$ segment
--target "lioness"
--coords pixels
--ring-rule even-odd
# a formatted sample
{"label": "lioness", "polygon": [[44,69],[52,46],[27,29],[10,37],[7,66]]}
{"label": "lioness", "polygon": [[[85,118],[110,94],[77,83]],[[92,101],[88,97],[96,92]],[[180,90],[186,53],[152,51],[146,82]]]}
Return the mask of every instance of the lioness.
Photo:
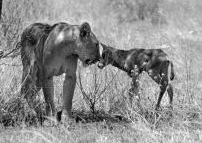
{"label": "lioness", "polygon": [[101,54],[101,57],[99,61],[98,67],[102,69],[103,68],[107,65],[110,64],[128,73],[129,76],[132,77],[132,86],[129,93],[131,101],[133,97],[132,97],[134,93],[139,99],[139,92],[138,88],[139,84],[138,85],[139,76],[143,71],[147,72],[152,79],[157,83],[160,85],[160,91],[158,100],[156,106],[156,111],[160,106],[160,102],[167,88],[167,91],[169,96],[170,102],[171,107],[172,107],[173,97],[173,89],[171,83],[170,85],[170,80],[174,80],[174,73],[173,66],[172,62],[167,59],[167,55],[166,54],[163,50],[159,49],[140,49],[122,50],[116,49],[114,48],[101,43],[103,50]]}
{"label": "lioness", "polygon": [[46,104],[46,114],[49,116],[56,116],[56,111],[54,103],[54,95],[53,80],[53,76],[57,76],[66,73],[64,82],[63,87],[63,115],[68,118],[71,118],[72,99],[73,97],[75,87],[76,79],[77,60],[80,59],[84,65],[89,65],[97,62],[100,56],[99,51],[99,45],[98,41],[96,37],[93,33],[89,24],[88,23],[84,23],[80,25],[71,25],[67,23],[58,23],[51,26],[51,25],[40,23],[34,23],[26,28],[23,32],[21,38],[21,57],[23,66],[22,83],[21,93],[26,99],[31,107],[33,107],[33,102],[35,95],[42,87]]}

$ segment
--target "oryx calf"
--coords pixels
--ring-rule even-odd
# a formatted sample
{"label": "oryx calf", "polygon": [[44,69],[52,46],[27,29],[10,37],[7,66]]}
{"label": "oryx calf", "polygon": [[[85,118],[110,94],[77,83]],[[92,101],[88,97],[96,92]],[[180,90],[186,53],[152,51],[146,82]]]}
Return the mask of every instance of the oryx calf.
{"label": "oryx calf", "polygon": [[135,48],[130,50],[121,50],[108,46],[105,45],[101,43],[102,48],[101,57],[98,64],[98,67],[102,69],[103,68],[107,65],[110,64],[128,73],[129,76],[132,77],[132,86],[129,92],[130,98],[131,101],[132,99],[134,94],[139,97],[139,83],[138,85],[139,76],[143,71],[147,72],[150,77],[160,86],[160,91],[158,99],[156,106],[156,110],[160,107],[160,103],[164,93],[167,90],[169,97],[170,106],[172,107],[173,101],[173,88],[170,82],[170,80],[174,80],[174,74],[173,63],[169,60],[167,59],[167,55],[163,50],[159,49],[139,49]]}

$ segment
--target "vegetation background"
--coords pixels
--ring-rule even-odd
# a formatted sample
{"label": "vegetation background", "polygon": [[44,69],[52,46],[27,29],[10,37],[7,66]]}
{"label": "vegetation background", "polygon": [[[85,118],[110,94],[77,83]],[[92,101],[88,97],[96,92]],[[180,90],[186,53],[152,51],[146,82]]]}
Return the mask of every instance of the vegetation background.
{"label": "vegetation background", "polygon": [[[37,124],[29,125],[32,120],[23,99],[19,97],[20,85],[22,71],[22,67],[19,54],[16,50],[13,55],[0,59],[0,142],[20,143],[27,142],[97,142],[132,142],[187,142],[185,143],[202,142],[202,56],[202,1],[198,0],[95,0],[59,0],[4,0],[3,5],[2,18],[0,24],[0,50],[7,52],[11,51],[19,40],[19,37],[25,27],[34,22],[44,22],[52,24],[60,21],[64,21],[73,24],[80,24],[85,21],[89,22],[94,32],[99,40],[104,43],[120,49],[143,48],[161,48],[167,53],[174,64],[176,77],[173,82],[174,88],[174,110],[170,111],[167,107],[168,103],[167,95],[164,95],[162,103],[162,109],[156,118],[154,108],[156,103],[159,91],[158,86],[145,74],[142,75],[140,80],[141,90],[141,107],[134,103],[133,107],[129,106],[128,101],[128,91],[131,79],[123,72],[113,67],[109,66],[100,71],[95,64],[85,69],[79,64],[77,75],[77,86],[75,92],[73,106],[74,114],[81,122],[70,125],[63,125],[48,127]],[[63,75],[54,79],[55,85],[55,100],[58,110],[61,108],[62,102],[61,100]],[[9,114],[11,118],[5,123],[3,119],[3,114]],[[44,102],[41,91],[38,96],[40,104]]]}

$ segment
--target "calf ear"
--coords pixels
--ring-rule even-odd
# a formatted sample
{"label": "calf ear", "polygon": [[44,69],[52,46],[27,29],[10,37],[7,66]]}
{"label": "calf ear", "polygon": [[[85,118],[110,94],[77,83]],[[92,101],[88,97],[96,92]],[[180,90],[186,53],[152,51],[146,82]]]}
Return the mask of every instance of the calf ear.
{"label": "calf ear", "polygon": [[102,43],[99,42],[99,49],[100,55],[102,55],[104,48],[102,44]]}
{"label": "calf ear", "polygon": [[109,46],[106,45],[100,42],[100,44],[103,48],[103,51],[105,51],[109,49]]}
{"label": "calf ear", "polygon": [[91,29],[90,25],[86,22],[82,24],[80,28],[80,36],[81,38],[88,37],[89,37],[91,30]]}
{"label": "calf ear", "polygon": [[100,42],[100,45],[104,48],[108,47],[104,44]]}

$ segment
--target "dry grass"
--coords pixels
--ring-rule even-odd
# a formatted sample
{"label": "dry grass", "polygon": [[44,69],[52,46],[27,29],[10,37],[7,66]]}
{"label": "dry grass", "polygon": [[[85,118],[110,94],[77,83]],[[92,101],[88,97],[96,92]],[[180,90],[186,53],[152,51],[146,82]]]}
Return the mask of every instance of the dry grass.
{"label": "dry grass", "polygon": [[[102,70],[100,70],[94,65],[87,68],[83,68],[80,63],[77,75],[82,75],[80,77],[85,93],[80,91],[79,86],[76,87],[73,106],[75,119],[79,122],[68,125],[63,124],[52,127],[41,126],[39,122],[32,118],[30,109],[28,108],[23,99],[19,98],[20,83],[22,68],[19,56],[14,58],[10,57],[5,59],[0,59],[0,120],[5,113],[11,121],[6,122],[0,124],[0,142],[98,142],[185,142],[202,142],[202,99],[201,95],[202,91],[202,57],[202,52],[201,48],[202,42],[201,12],[202,2],[195,0],[168,0],[148,2],[150,0],[127,0],[90,0],[87,2],[84,0],[62,0],[58,1],[54,0],[17,0],[19,1],[5,0],[3,7],[3,18],[0,25],[0,48],[6,52],[12,49],[15,45],[19,38],[19,35],[28,24],[35,22],[43,22],[54,23],[60,21],[65,21],[76,24],[88,21],[92,26],[94,32],[99,40],[105,43],[120,49],[141,48],[155,48],[162,47],[168,54],[170,59],[174,61],[176,77],[173,82],[174,88],[174,110],[170,111],[167,107],[167,95],[164,96],[162,103],[162,109],[157,117],[154,110],[158,95],[159,90],[157,85],[144,73],[141,78],[141,110],[135,103],[131,108],[128,103],[127,90],[129,89],[130,79],[126,74],[113,67],[109,66]],[[58,110],[62,106],[61,93],[63,76],[55,78],[55,100]],[[38,97],[42,107],[44,100],[41,92]],[[88,100],[88,97],[94,99],[93,111],[91,104]],[[30,126],[34,120],[35,124]],[[6,127],[2,125],[11,125]]]}

